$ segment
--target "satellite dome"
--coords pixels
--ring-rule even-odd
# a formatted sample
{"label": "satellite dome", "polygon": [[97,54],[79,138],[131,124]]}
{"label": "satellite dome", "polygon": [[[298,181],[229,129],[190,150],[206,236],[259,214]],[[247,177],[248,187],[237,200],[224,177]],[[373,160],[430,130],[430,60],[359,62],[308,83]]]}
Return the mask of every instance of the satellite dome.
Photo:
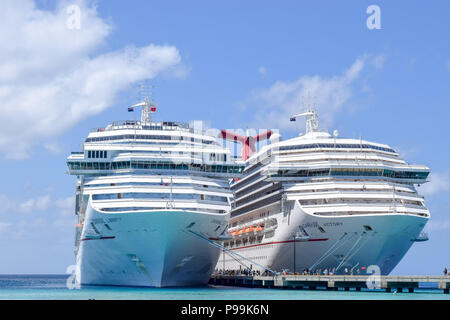
{"label": "satellite dome", "polygon": [[333,132],[333,136],[336,137],[338,137],[339,133],[339,131],[338,130],[334,130]]}

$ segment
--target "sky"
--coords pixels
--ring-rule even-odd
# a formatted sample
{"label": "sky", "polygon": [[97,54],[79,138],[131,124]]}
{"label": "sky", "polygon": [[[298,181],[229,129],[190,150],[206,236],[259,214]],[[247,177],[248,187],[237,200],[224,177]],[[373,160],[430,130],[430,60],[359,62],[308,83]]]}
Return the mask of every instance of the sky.
{"label": "sky", "polygon": [[[175,121],[205,120],[210,127],[220,129],[278,129],[285,140],[305,130],[303,122],[290,122],[288,117],[303,110],[302,97],[309,93],[315,97],[321,128],[330,132],[337,129],[341,137],[358,138],[388,144],[410,163],[427,165],[431,170],[429,182],[419,188],[432,216],[426,227],[431,240],[413,245],[392,274],[441,274],[444,267],[450,268],[450,151],[449,144],[450,58],[449,21],[450,2],[446,1],[265,1],[199,1],[122,1],[118,0],[98,1],[2,0],[0,4],[0,174],[0,273],[64,273],[74,262],[74,195],[76,178],[67,174],[66,157],[73,151],[78,151],[91,128],[102,127],[112,121],[130,119],[127,106],[136,103],[137,85],[147,78],[154,87],[153,96],[159,107],[153,119]],[[372,5],[378,6],[379,20],[375,20],[374,11],[367,9]]]}

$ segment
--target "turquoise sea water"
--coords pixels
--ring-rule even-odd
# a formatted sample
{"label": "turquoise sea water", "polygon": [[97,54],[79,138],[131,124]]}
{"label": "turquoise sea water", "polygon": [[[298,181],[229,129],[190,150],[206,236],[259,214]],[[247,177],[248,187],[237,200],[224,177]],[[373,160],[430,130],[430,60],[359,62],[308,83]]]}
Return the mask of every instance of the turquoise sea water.
{"label": "turquoise sea water", "polygon": [[350,291],[300,290],[263,289],[220,286],[211,286],[188,288],[138,288],[106,286],[89,286],[71,290],[67,288],[66,283],[68,275],[0,275],[0,300],[74,300],[86,300],[90,299],[103,300],[119,300],[123,299],[132,300],[330,300],[410,300],[450,300],[450,295],[442,293],[442,290],[422,288],[413,293],[386,293],[382,291],[374,291],[364,290],[360,292]]}

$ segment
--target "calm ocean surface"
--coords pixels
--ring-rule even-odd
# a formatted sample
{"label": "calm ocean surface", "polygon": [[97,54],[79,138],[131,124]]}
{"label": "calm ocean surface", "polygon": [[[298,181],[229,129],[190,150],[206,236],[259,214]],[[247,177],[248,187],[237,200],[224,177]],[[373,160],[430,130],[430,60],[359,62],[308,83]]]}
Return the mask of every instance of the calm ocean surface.
{"label": "calm ocean surface", "polygon": [[90,286],[71,290],[67,288],[66,283],[68,275],[0,275],[0,300],[29,300],[51,300],[55,299],[64,300],[86,300],[90,299],[107,300],[125,299],[134,300],[252,300],[322,300],[326,299],[341,300],[384,300],[388,299],[413,300],[450,300],[450,295],[443,294],[442,290],[430,289],[420,289],[414,293],[387,293],[380,291],[364,291],[359,292],[353,291],[332,291],[318,290],[314,291],[302,290],[258,289],[220,286],[212,286],[189,288],[136,288],[101,286]]}

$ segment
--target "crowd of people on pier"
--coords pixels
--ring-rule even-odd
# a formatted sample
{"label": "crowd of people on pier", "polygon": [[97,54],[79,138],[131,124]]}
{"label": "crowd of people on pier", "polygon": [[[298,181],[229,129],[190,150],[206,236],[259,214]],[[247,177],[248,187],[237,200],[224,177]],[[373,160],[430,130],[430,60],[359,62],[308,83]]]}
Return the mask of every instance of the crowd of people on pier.
{"label": "crowd of people on pier", "polygon": [[[250,268],[242,268],[235,270],[230,270],[226,269],[224,270],[220,269],[216,269],[213,274],[214,275],[245,276],[267,276],[274,275],[274,271],[273,273],[272,270],[265,270],[263,273],[258,270],[253,270]],[[332,268],[318,269],[313,269],[309,270],[305,268],[300,272],[291,272],[287,269],[279,271],[275,271],[276,274],[289,275],[326,275],[328,276],[336,274],[336,267]],[[361,270],[365,270],[367,268],[355,269],[344,268],[342,275],[356,275],[367,274],[365,273],[361,273]],[[444,276],[450,276],[450,270],[445,267],[443,272]]]}
{"label": "crowd of people on pier", "polygon": [[[267,276],[275,274],[272,270],[265,270],[263,273],[258,270],[253,270],[250,268],[242,268],[235,270],[230,270],[226,269],[224,270],[220,269],[216,269],[213,274],[215,275],[219,275],[242,276],[240,275],[249,276]],[[336,269],[334,266],[333,268],[315,269],[304,269],[300,272],[292,272],[286,269],[280,271],[276,271],[275,270],[276,274],[289,275],[335,275],[336,273]],[[344,268],[342,274],[347,275],[361,275],[361,269],[364,270],[367,268],[355,269],[357,270],[352,269]]]}

